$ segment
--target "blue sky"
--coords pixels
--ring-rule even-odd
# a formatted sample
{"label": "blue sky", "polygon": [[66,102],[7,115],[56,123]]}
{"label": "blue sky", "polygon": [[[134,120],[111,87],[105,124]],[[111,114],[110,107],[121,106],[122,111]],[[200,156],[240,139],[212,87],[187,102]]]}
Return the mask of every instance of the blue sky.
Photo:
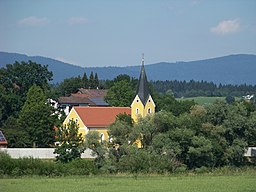
{"label": "blue sky", "polygon": [[239,53],[256,54],[256,0],[90,0],[0,0],[0,51],[22,53],[31,56],[44,56],[87,67],[94,66],[124,66],[141,64],[141,53],[145,53],[145,62],[149,64],[164,61],[169,62],[198,60]]}

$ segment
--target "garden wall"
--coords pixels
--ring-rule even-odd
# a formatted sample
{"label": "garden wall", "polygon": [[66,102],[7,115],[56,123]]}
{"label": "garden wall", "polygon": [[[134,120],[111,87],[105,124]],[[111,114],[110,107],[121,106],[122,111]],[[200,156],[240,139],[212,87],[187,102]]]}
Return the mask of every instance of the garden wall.
{"label": "garden wall", "polygon": [[[56,154],[52,153],[54,152],[54,148],[0,148],[0,151],[6,151],[12,158],[17,159],[17,158],[30,157],[42,159],[55,159],[56,155]],[[84,158],[94,158],[91,154],[91,150],[89,149],[87,149],[82,155],[81,157]]]}

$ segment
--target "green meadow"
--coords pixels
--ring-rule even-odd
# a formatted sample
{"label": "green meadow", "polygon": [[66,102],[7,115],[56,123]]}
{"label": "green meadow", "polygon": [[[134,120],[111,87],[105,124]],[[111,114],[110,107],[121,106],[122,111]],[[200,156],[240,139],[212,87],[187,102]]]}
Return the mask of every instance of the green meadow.
{"label": "green meadow", "polygon": [[[191,97],[187,98],[182,98],[178,99],[179,101],[186,100],[193,100],[200,105],[208,105],[212,104],[217,100],[219,100],[224,101],[225,99],[225,97]],[[236,100],[238,99],[240,98],[236,98]]]}
{"label": "green meadow", "polygon": [[11,179],[0,179],[0,191],[3,192],[60,192],[58,191],[67,192],[97,192],[101,191],[122,192],[156,192],[158,191],[189,192],[251,192],[256,191],[256,179],[255,174],[245,174],[247,173],[239,175],[224,175],[220,176],[216,175],[195,175],[173,176],[97,176],[81,176],[52,178],[42,177],[30,177]]}

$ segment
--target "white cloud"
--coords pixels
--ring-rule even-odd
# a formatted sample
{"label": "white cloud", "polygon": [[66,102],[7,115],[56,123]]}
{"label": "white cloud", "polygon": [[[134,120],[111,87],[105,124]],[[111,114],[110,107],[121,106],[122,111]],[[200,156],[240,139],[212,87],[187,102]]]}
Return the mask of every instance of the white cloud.
{"label": "white cloud", "polygon": [[69,24],[73,25],[80,24],[84,24],[89,23],[89,19],[82,17],[71,17],[68,21]]}
{"label": "white cloud", "polygon": [[28,17],[20,20],[18,22],[19,25],[23,25],[36,26],[40,26],[48,23],[48,19],[46,18],[39,18],[34,16],[30,16],[32,17]]}
{"label": "white cloud", "polygon": [[233,20],[226,20],[222,21],[215,27],[211,28],[211,32],[212,32],[219,35],[225,35],[238,32],[240,29],[240,24],[239,19],[235,19]]}

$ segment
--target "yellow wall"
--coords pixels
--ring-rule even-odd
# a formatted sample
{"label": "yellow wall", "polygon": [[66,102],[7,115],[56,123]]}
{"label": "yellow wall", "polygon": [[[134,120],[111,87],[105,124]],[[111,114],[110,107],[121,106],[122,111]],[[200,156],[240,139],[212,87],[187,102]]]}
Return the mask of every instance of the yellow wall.
{"label": "yellow wall", "polygon": [[131,105],[131,116],[134,121],[134,122],[138,122],[138,120],[140,117],[144,117],[144,106],[139,97],[137,96],[139,95],[137,95]]}
{"label": "yellow wall", "polygon": [[[144,117],[149,114],[148,112],[149,108],[151,111],[150,115],[155,113],[155,104],[151,96],[148,99],[145,105],[145,108],[144,106],[138,95],[137,95],[132,103],[131,108],[131,116],[135,122],[138,122],[139,117]],[[139,113],[137,113],[137,108],[138,110]]]}
{"label": "yellow wall", "polygon": [[82,121],[74,109],[73,107],[69,114],[66,118],[63,123],[65,125],[67,125],[70,119],[74,120],[72,121],[77,121],[79,128],[79,132],[78,130],[79,135],[81,133],[85,139],[85,135],[86,135],[88,131],[87,132],[87,128]]}
{"label": "yellow wall", "polygon": [[73,119],[73,121],[74,121],[78,120],[77,121],[79,128],[79,133],[78,131],[79,135],[81,133],[85,139],[86,134],[90,131],[95,131],[99,132],[99,136],[102,132],[104,135],[104,140],[108,141],[109,137],[108,135],[107,128],[87,128],[82,121],[79,116],[74,109],[73,107],[69,114],[66,118],[63,123],[65,125],[67,125],[69,121],[69,119]]}
{"label": "yellow wall", "polygon": [[108,141],[109,139],[108,131],[107,128],[89,128],[89,131],[96,131],[100,134],[99,135],[103,134],[104,136],[103,140]]}
{"label": "yellow wall", "polygon": [[[149,114],[155,114],[153,113],[155,113],[155,104],[151,96],[150,96],[147,101],[145,105],[144,112],[144,116],[142,117],[144,117]],[[150,113],[149,113],[149,109],[150,109]]]}

